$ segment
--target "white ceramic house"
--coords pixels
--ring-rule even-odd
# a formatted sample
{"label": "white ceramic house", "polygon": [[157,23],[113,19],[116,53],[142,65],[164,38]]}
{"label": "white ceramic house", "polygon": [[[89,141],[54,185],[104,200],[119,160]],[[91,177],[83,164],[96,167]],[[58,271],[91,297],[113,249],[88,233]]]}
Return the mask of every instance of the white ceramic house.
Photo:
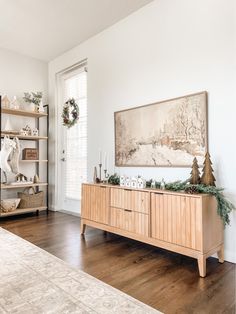
{"label": "white ceramic house", "polygon": [[131,187],[131,181],[130,177],[126,177],[125,184],[126,187]]}
{"label": "white ceramic house", "polygon": [[137,182],[137,188],[140,188],[141,189],[146,187],[146,180],[144,178],[140,177],[138,177]]}
{"label": "white ceramic house", "polygon": [[132,177],[131,180],[131,187],[133,188],[137,188],[137,177]]}
{"label": "white ceramic house", "polygon": [[126,186],[126,177],[125,176],[121,176],[120,179],[120,186],[124,186],[122,187]]}

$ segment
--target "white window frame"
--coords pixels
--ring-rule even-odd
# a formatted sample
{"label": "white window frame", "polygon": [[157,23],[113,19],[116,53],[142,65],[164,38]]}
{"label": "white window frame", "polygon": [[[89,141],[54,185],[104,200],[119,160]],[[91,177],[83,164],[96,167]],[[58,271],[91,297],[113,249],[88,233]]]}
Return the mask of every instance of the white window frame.
{"label": "white window frame", "polygon": [[[62,173],[61,168],[61,153],[63,148],[61,139],[62,135],[62,129],[60,123],[63,105],[63,86],[62,84],[65,77],[67,78],[71,77],[75,75],[76,71],[80,72],[81,71],[87,70],[87,59],[85,59],[80,62],[57,73],[55,79],[56,84],[55,95],[55,109],[54,107],[55,113],[55,135],[56,133],[55,140],[55,197],[55,205],[53,206],[55,211],[59,211],[62,210],[62,206],[63,202],[61,193],[61,187],[60,183],[62,179],[61,174]],[[88,175],[88,168],[87,170],[87,177]],[[88,116],[87,118],[87,124],[88,122]]]}

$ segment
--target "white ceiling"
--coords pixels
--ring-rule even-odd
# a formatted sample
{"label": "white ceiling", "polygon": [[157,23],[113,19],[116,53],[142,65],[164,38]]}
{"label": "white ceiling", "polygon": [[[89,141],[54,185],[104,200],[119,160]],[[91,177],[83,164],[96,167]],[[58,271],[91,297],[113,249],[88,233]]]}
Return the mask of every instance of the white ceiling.
{"label": "white ceiling", "polygon": [[59,55],[93,36],[137,10],[153,0],[0,0],[0,10],[1,14],[0,23],[0,47],[46,61],[52,60]]}

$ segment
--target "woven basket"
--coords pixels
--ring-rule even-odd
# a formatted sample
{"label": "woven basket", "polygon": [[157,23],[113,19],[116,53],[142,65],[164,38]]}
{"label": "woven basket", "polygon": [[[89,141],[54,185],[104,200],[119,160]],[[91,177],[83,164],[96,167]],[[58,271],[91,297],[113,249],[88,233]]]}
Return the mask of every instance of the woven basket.
{"label": "woven basket", "polygon": [[11,212],[17,209],[18,205],[19,205],[20,199],[4,199],[2,200],[1,201],[0,208],[0,212],[7,213],[7,212]]}
{"label": "woven basket", "polygon": [[[40,191],[36,193],[35,189],[32,187],[28,188],[27,188],[22,192],[18,192],[18,196],[21,200],[19,206],[19,208],[23,209],[26,208],[34,208],[43,206],[44,200],[44,192],[42,191]],[[31,194],[30,195],[30,191],[31,189],[33,193]]]}

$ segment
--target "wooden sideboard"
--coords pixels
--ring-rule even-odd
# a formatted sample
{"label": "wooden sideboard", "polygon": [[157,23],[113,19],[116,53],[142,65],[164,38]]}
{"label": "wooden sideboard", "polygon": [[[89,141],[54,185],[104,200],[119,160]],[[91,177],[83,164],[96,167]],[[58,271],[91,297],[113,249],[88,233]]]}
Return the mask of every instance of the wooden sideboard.
{"label": "wooden sideboard", "polygon": [[83,235],[85,231],[86,225],[124,236],[162,248],[185,255],[190,256],[198,260],[199,273],[201,277],[206,277],[206,259],[214,253],[218,254],[219,262],[224,263],[223,230],[223,224],[217,213],[217,206],[216,199],[212,196],[205,194],[188,194],[180,192],[172,192],[163,190],[149,189],[135,189],[109,185],[97,184],[83,184],[82,189],[81,228]]}

